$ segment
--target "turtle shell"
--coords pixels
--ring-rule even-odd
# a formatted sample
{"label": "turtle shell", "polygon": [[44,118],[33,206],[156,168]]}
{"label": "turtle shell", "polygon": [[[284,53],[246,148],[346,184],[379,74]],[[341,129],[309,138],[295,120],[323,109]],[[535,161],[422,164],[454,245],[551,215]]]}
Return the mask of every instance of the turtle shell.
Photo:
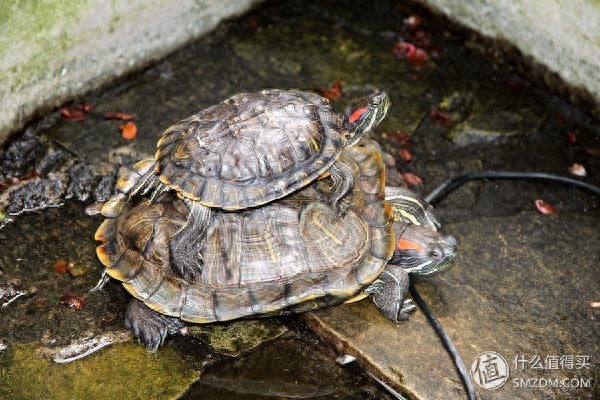
{"label": "turtle shell", "polygon": [[232,210],[261,205],[289,194],[313,181],[334,163],[346,142],[346,133],[342,126],[341,117],[333,111],[327,99],[315,94],[296,90],[281,90],[273,89],[259,92],[238,94],[177,123],[166,130],[158,142],[155,156],[157,173],[161,182],[181,193],[185,197],[199,202],[206,206]]}
{"label": "turtle shell", "polygon": [[174,275],[170,265],[169,238],[185,224],[188,213],[186,205],[172,193],[167,193],[158,201],[139,200],[137,205],[126,209],[115,219],[106,219],[96,233],[96,239],[104,242],[96,249],[108,275],[121,281],[129,292],[155,311],[187,321],[201,323],[234,319],[253,315],[298,312],[335,304],[355,295],[379,276],[393,254],[394,238],[391,210],[384,198],[384,167],[380,153],[374,150],[373,141],[364,141],[358,145],[346,149],[341,153],[342,161],[354,169],[356,184],[345,200],[347,211],[343,217],[336,214],[329,204],[330,188],[324,179],[287,198],[260,208],[238,212],[220,211],[213,213],[202,252],[203,264],[200,276],[196,281],[187,281]]}

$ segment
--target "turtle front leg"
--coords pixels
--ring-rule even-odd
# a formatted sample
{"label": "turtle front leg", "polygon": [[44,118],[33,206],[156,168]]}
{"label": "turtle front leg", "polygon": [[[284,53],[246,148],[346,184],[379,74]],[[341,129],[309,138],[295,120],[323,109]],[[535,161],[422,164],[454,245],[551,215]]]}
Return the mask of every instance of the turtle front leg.
{"label": "turtle front leg", "polygon": [[125,316],[125,326],[138,340],[144,344],[148,351],[155,352],[164,342],[167,336],[181,332],[186,327],[185,323],[178,318],[164,315],[152,310],[139,300],[133,299],[128,305]]}
{"label": "turtle front leg", "polygon": [[365,292],[372,295],[373,301],[384,317],[397,323],[405,321],[409,319],[409,313],[413,312],[416,308],[410,299],[404,300],[409,289],[409,275],[404,269],[396,265],[388,264],[380,276],[369,286],[365,290]]}
{"label": "turtle front leg", "polygon": [[351,191],[354,185],[354,172],[349,166],[337,160],[330,168],[329,171],[331,177],[333,181],[332,208],[339,214],[344,215],[347,207],[343,203],[342,201],[345,195]]}
{"label": "turtle front leg", "polygon": [[197,279],[200,275],[203,263],[201,252],[206,240],[207,229],[210,221],[211,209],[195,201],[187,201],[190,211],[186,224],[172,237],[170,245],[172,269],[179,276],[187,280],[193,281]]}

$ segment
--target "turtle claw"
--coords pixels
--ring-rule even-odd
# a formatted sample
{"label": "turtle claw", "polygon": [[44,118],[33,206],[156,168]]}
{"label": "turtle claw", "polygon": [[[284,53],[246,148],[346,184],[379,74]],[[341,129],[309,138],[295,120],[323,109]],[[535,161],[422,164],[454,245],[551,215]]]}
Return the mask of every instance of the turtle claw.
{"label": "turtle claw", "polygon": [[139,341],[143,343],[148,351],[155,353],[164,342],[168,335],[174,334],[185,328],[185,324],[179,319],[161,314],[151,309],[139,300],[134,299],[128,305],[125,316],[125,326]]}
{"label": "turtle claw", "polygon": [[412,299],[406,299],[403,303],[397,317],[398,322],[408,321],[410,313],[414,312],[416,310],[416,306],[413,303]]}
{"label": "turtle claw", "polygon": [[404,300],[401,311],[409,313],[409,312],[413,312],[416,310],[416,306],[414,304],[412,299],[408,299]]}

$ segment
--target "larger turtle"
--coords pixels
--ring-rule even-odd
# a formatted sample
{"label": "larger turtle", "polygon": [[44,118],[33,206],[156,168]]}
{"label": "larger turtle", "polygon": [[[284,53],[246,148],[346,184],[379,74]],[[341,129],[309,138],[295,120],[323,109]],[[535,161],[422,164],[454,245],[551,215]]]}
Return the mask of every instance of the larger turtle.
{"label": "larger turtle", "polygon": [[[296,90],[271,89],[253,93],[238,94],[177,123],[166,130],[158,142],[155,158],[138,163],[133,174],[119,182],[118,187],[124,194],[118,201],[126,200],[137,193],[153,191],[159,193],[167,189],[174,189],[187,203],[190,209],[188,221],[171,239],[173,265],[185,276],[192,278],[199,273],[202,261],[198,255],[203,242],[195,239],[204,237],[210,218],[210,209],[236,210],[259,206],[283,197],[307,185],[328,171],[336,188],[329,199],[336,211],[340,210],[340,200],[352,189],[353,177],[351,171],[338,157],[342,149],[355,143],[380,123],[387,113],[390,103],[386,92],[377,91],[355,102],[341,116],[332,109],[327,99],[313,93]],[[106,212],[118,210],[113,204],[109,204]]]}
{"label": "larger turtle", "polygon": [[355,176],[355,184],[349,195],[342,200],[347,211],[342,215],[337,214],[330,201],[334,193],[326,182],[318,182],[287,198],[259,208],[238,212],[213,212],[201,251],[204,264],[200,274],[193,280],[181,278],[172,268],[169,241],[187,222],[189,211],[185,204],[171,193],[166,193],[154,202],[142,199],[133,207],[124,209],[116,219],[107,219],[96,232],[96,239],[103,242],[96,250],[110,277],[118,279],[135,298],[128,307],[125,324],[152,350],[156,350],[167,334],[175,332],[184,326],[184,322],[205,323],[255,316],[295,313],[338,304],[349,299],[370,295],[385,317],[397,322],[403,321],[414,307],[404,301],[408,284],[408,273],[427,274],[444,269],[455,254],[455,238],[443,236],[431,229],[405,222],[402,215],[391,210],[403,208],[397,195],[393,208],[384,198],[384,166],[376,145],[370,141],[344,150],[339,160],[349,166]]}

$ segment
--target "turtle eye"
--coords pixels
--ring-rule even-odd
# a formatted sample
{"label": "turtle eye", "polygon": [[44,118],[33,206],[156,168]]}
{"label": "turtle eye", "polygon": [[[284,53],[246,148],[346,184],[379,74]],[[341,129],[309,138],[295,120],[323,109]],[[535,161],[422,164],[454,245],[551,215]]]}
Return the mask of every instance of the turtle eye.
{"label": "turtle eye", "polygon": [[429,254],[432,259],[436,261],[441,261],[443,257],[443,251],[438,247],[433,247],[435,248],[431,249]]}
{"label": "turtle eye", "polygon": [[378,96],[374,97],[372,97],[369,101],[370,105],[375,106],[377,106],[381,104],[381,98]]}

